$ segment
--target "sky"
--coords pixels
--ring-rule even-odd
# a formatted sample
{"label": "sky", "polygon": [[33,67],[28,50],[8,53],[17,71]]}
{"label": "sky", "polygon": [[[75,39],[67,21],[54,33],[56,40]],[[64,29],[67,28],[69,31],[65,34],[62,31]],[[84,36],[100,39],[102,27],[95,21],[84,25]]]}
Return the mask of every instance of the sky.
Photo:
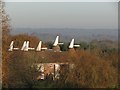
{"label": "sky", "polygon": [[57,3],[53,2],[6,2],[6,6],[5,9],[11,20],[11,26],[14,28],[91,28],[104,28],[102,29],[111,28],[118,28],[118,3],[116,2],[94,2],[56,2]]}

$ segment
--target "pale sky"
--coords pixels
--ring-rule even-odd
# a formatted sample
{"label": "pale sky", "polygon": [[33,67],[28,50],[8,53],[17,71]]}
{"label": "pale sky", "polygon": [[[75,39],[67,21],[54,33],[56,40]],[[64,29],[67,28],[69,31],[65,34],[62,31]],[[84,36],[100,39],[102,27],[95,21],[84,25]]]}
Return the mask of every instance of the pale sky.
{"label": "pale sky", "polygon": [[69,2],[55,2],[57,3],[51,2],[29,2],[6,2],[6,11],[9,16],[10,16],[11,22],[12,27],[31,28],[118,28],[118,3],[116,2],[102,2],[104,3],[98,2],[95,3],[91,2],[75,2],[77,3]]}

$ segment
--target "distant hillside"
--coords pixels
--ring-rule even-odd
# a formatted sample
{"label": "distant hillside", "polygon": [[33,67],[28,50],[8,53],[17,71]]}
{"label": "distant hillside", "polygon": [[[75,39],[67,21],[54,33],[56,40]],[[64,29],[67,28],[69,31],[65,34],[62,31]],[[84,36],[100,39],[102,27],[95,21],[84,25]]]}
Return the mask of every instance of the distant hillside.
{"label": "distant hillside", "polygon": [[76,40],[76,42],[85,41],[89,42],[90,41],[95,40],[93,39],[100,40],[108,40],[117,41],[118,39],[118,30],[116,29],[77,29],[61,28],[62,29],[54,28],[47,28],[33,29],[29,28],[31,29],[27,28],[16,28],[15,30],[15,27],[12,31],[12,34],[24,33],[33,34],[39,37],[44,41],[46,42],[51,41],[53,42],[56,36],[59,35],[61,36],[61,40],[65,42],[69,42],[72,38],[75,38]]}

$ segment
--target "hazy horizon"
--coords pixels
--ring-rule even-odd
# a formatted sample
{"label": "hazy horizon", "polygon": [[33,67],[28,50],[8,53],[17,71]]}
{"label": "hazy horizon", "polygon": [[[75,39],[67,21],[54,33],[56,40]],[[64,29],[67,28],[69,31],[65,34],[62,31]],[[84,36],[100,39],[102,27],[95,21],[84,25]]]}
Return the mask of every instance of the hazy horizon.
{"label": "hazy horizon", "polygon": [[[62,35],[66,37],[68,36],[74,38],[79,39],[77,38],[84,39],[92,39],[101,38],[105,39],[105,38],[113,40],[117,40],[118,34],[118,3],[116,2],[81,2],[77,3],[71,2],[73,3],[65,2],[60,3],[56,2],[50,2],[52,3],[46,2],[21,2],[7,2],[6,5],[5,9],[11,20],[10,21],[12,29],[12,32],[13,34],[18,33],[35,33],[36,35],[44,40],[49,39],[43,35],[49,34],[51,35],[48,37],[54,37],[58,34]],[[53,38],[50,40],[55,39]],[[45,37],[46,39],[43,38]]]}
{"label": "hazy horizon", "polygon": [[51,28],[53,29],[48,28],[44,29],[46,28],[35,29],[25,28],[17,28],[13,30],[12,29],[11,34],[15,35],[18,34],[26,34],[24,33],[31,35],[31,34],[36,36],[38,37],[45,42],[49,42],[54,40],[57,35],[59,35],[60,36],[62,41],[67,42],[71,41],[70,40],[70,39],[75,38],[76,42],[83,41],[89,41],[87,42],[94,40],[107,40],[118,41],[118,30],[116,29],[65,29],[67,28],[63,29],[65,28],[61,29],[59,29],[53,28],[55,29]]}

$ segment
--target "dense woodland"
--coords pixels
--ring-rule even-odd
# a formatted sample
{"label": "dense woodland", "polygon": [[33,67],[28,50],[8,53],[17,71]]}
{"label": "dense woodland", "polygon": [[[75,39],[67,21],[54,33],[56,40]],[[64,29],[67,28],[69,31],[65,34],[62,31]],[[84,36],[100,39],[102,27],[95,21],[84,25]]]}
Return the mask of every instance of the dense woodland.
{"label": "dense woodland", "polygon": [[[117,88],[119,87],[118,80],[118,73],[120,68],[118,66],[118,56],[118,48],[114,47],[111,47],[104,44],[98,44],[101,42],[97,41],[97,44],[93,42],[88,43],[84,42],[80,42],[81,47],[76,49],[73,51],[69,51],[68,48],[68,44],[70,43],[65,43],[64,45],[60,47],[63,52],[59,53],[55,52],[40,52],[32,51],[28,52],[18,51],[8,52],[8,50],[11,40],[15,40],[15,47],[21,47],[23,43],[24,40],[28,40],[31,42],[30,45],[31,47],[35,47],[36,44],[36,47],[40,39],[35,36],[26,34],[11,35],[10,33],[11,29],[9,25],[9,17],[6,15],[4,10],[3,9],[2,20],[2,31],[3,29],[2,36],[2,64],[2,68],[3,74],[2,79],[3,83],[2,84],[3,88]],[[73,68],[71,72],[69,72],[65,69],[61,71],[60,79],[58,80],[53,81],[51,80],[37,81],[35,77],[36,76],[36,72],[30,66],[34,63],[45,63],[47,62],[65,62],[74,63],[75,65],[74,70]],[[44,43],[44,46],[47,46],[48,48],[52,48],[52,44],[53,43],[49,42],[48,43]],[[46,57],[47,58],[42,58],[42,56]],[[59,56],[59,61],[58,59]]]}

